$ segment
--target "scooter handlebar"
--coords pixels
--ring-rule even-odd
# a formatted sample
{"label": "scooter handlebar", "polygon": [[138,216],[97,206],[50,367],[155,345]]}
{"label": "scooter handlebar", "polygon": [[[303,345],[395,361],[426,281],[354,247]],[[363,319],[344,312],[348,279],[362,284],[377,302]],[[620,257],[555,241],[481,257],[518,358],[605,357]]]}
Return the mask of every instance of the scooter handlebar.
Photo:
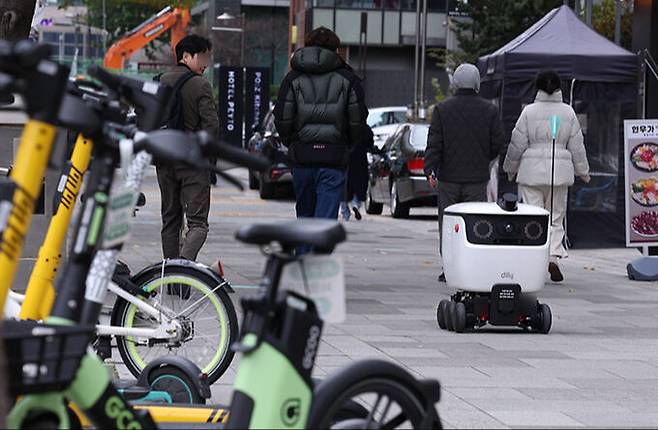
{"label": "scooter handlebar", "polygon": [[212,139],[205,132],[193,133],[187,133],[176,130],[159,130],[144,135],[137,139],[136,146],[140,149],[144,149],[152,153],[155,158],[162,162],[181,162],[198,168],[212,169],[206,158],[214,157],[246,167],[253,170],[263,171],[268,169],[270,164],[267,160],[250,154],[243,150],[238,149]]}
{"label": "scooter handlebar", "polygon": [[103,68],[97,65],[93,65],[88,68],[87,73],[92,77],[98,80],[110,89],[116,92],[120,92],[121,87],[123,84],[123,78],[119,76],[109,72]]}
{"label": "scooter handlebar", "polygon": [[255,171],[264,172],[268,170],[271,164],[269,160],[260,156],[255,156],[244,150],[218,140],[212,139],[206,132],[198,132],[201,149],[206,156],[215,157],[250,169]]}

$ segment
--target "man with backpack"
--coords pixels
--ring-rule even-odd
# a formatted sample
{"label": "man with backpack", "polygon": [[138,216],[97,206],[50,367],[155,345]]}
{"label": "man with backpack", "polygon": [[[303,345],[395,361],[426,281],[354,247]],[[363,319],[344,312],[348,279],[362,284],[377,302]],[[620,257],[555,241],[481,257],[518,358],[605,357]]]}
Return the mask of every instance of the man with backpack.
{"label": "man with backpack", "polygon": [[[161,202],[162,227],[161,234],[164,258],[180,258],[195,260],[206,239],[208,231],[208,216],[210,204],[210,178],[206,171],[190,168],[180,164],[156,165],[158,182],[161,193]],[[175,48],[178,64],[172,70],[161,75],[160,82],[171,87],[173,91],[166,127],[194,132],[204,130],[216,138],[219,132],[219,121],[210,82],[202,76],[205,70],[209,65],[211,46],[209,39],[196,35],[188,35],[179,42]],[[183,215],[186,219],[188,230],[181,244],[181,232],[183,225]]]}

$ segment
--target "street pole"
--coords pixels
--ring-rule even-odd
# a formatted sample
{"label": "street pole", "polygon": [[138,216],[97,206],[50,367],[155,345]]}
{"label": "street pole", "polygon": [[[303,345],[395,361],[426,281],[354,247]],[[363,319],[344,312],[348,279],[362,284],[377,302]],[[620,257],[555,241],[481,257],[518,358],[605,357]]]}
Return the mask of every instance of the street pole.
{"label": "street pole", "polygon": [[102,16],[103,38],[103,49],[104,55],[107,51],[107,23],[106,4],[106,0],[102,0]]}
{"label": "street pole", "polygon": [[246,30],[245,23],[245,14],[243,11],[241,14],[241,30],[242,28],[241,35],[241,55],[240,66],[243,67],[245,66],[244,62],[245,52],[245,34]]}
{"label": "street pole", "polygon": [[615,0],[615,29],[614,40],[616,45],[621,45],[621,15],[622,9],[621,4],[621,0]]}
{"label": "street pole", "polygon": [[420,12],[420,0],[416,0],[416,24],[415,31],[416,29],[415,48],[414,75],[414,96],[413,107],[414,117],[417,117],[418,113],[418,82],[419,66],[420,32],[420,25],[421,21]]}
{"label": "street pole", "polygon": [[426,118],[425,107],[425,77],[426,55],[427,31],[427,27],[428,15],[427,17],[428,0],[423,0],[423,8],[422,41],[421,61],[420,76],[420,112],[419,116],[422,120]]}
{"label": "street pole", "polygon": [[593,0],[586,0],[586,23],[591,29],[592,27],[592,18]]}

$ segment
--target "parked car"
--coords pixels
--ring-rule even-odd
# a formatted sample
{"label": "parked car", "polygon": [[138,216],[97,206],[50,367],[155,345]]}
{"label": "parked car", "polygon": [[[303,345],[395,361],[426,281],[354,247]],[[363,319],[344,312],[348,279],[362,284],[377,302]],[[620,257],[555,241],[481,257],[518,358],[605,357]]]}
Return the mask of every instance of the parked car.
{"label": "parked car", "polygon": [[424,174],[424,158],[429,128],[429,124],[413,123],[406,123],[401,125],[387,140],[382,149],[373,154],[373,160],[369,167],[369,186],[366,204],[366,213],[371,214],[382,214],[384,204],[389,206],[391,215],[395,218],[403,218],[408,216],[411,207],[437,206],[436,193],[429,185]]}
{"label": "parked car", "polygon": [[249,185],[250,189],[258,189],[261,199],[270,199],[274,197],[278,187],[284,184],[289,186],[292,182],[292,177],[291,170],[288,159],[288,148],[284,146],[275,128],[273,111],[271,109],[264,119],[262,124],[249,140],[247,144],[248,151],[255,154],[263,155],[271,161],[272,165],[268,172],[259,172],[249,171]]}
{"label": "parked car", "polygon": [[401,106],[397,106],[393,107],[382,107],[369,109],[369,114],[367,120],[367,124],[372,128],[386,125],[403,123],[407,121],[407,107]]}

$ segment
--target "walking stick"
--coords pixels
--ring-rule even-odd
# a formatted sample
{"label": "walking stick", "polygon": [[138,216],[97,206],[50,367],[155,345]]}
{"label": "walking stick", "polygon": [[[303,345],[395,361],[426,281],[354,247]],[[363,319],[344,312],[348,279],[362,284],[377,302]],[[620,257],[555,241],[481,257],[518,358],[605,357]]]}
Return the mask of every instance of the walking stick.
{"label": "walking stick", "polygon": [[560,125],[560,119],[558,115],[554,115],[550,117],[550,121],[552,138],[552,148],[551,171],[551,179],[550,202],[550,225],[552,228],[553,222],[553,216],[554,194],[554,178],[555,154],[556,140],[558,133]]}

